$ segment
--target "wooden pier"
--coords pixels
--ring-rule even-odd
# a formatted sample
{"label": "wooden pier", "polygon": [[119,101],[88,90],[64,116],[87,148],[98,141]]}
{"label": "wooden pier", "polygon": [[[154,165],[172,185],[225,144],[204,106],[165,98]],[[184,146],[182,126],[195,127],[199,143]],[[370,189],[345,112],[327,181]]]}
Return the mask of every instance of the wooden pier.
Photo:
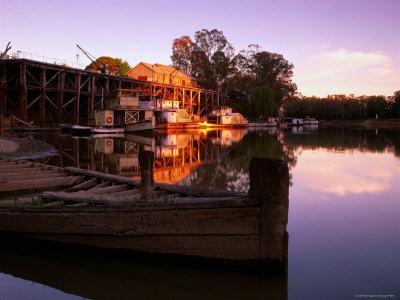
{"label": "wooden pier", "polygon": [[6,117],[14,115],[24,122],[31,122],[35,125],[43,127],[51,127],[61,123],[85,124],[89,118],[91,112],[100,105],[102,99],[117,89],[140,89],[147,95],[156,95],[169,100],[178,100],[181,109],[186,109],[189,115],[199,116],[210,113],[215,105],[219,105],[219,92],[209,90],[171,85],[139,80],[127,77],[110,75],[73,68],[66,66],[25,59],[0,60],[0,115]]}

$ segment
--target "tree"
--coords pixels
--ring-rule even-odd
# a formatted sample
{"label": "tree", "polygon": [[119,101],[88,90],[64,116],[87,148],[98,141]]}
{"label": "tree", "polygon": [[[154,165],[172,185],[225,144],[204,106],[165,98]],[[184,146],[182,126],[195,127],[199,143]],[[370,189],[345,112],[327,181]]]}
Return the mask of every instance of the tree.
{"label": "tree", "polygon": [[174,67],[186,73],[190,74],[191,72],[191,63],[192,49],[194,44],[190,38],[189,36],[183,36],[180,38],[174,39],[172,49],[172,54],[171,59]]}
{"label": "tree", "polygon": [[248,105],[248,115],[254,118],[262,117],[266,117],[277,114],[277,107],[274,100],[274,92],[268,84],[263,86],[254,88],[251,91],[251,99]]}
{"label": "tree", "polygon": [[118,67],[118,75],[125,76],[125,75],[131,68],[131,67],[128,62],[124,60],[121,58],[115,58],[115,61]]}
{"label": "tree", "polygon": [[117,63],[113,58],[106,56],[102,56],[97,59],[94,64],[93,62],[86,67],[85,70],[91,71],[95,71],[100,72],[102,67],[104,66],[107,74],[115,75],[118,74],[119,70]]}

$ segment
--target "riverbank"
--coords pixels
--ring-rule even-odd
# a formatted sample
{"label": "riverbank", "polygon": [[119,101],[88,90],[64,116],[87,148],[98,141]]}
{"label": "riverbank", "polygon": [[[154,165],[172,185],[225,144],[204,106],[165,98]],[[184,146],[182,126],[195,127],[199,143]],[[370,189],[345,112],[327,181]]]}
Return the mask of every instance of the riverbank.
{"label": "riverbank", "polygon": [[0,136],[0,158],[26,159],[30,159],[43,157],[57,155],[57,150],[52,146],[43,141],[26,138],[21,138],[10,136]]}
{"label": "riverbank", "polygon": [[366,120],[329,120],[331,121],[326,120],[322,120],[319,122],[319,126],[325,128],[329,127],[342,128],[351,128],[374,129],[383,129],[400,130],[400,119],[368,119]]}

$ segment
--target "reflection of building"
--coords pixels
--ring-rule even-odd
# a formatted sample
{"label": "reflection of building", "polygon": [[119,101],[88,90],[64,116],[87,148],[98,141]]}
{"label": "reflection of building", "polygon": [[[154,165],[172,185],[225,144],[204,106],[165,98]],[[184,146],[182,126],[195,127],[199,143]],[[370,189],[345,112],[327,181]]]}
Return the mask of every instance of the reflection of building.
{"label": "reflection of building", "polygon": [[212,139],[213,143],[216,144],[223,146],[230,146],[235,142],[239,142],[247,132],[248,131],[242,130],[219,130],[221,131],[217,131],[217,136]]}
{"label": "reflection of building", "polygon": [[137,79],[141,80],[152,81],[159,83],[170,84],[180,86],[193,87],[197,87],[197,79],[173,67],[160,64],[150,64],[141,62],[125,74],[126,76]]}

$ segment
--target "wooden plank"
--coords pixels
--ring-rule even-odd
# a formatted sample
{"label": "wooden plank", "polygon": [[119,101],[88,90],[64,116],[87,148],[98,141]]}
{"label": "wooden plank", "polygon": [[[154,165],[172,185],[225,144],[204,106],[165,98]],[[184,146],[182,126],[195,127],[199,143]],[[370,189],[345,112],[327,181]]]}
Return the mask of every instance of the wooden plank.
{"label": "wooden plank", "polygon": [[115,193],[125,191],[129,189],[129,185],[114,185],[116,186],[105,187],[103,188],[93,189],[86,191],[88,194],[97,195]]}
{"label": "wooden plank", "polygon": [[72,192],[80,190],[85,190],[90,188],[97,184],[97,178],[92,178],[79,184],[70,188],[71,189],[65,190],[68,192]]}
{"label": "wooden plank", "polygon": [[17,191],[32,189],[48,188],[51,187],[63,185],[69,185],[73,179],[74,181],[77,176],[66,176],[68,177],[55,178],[51,178],[36,180],[26,180],[16,181],[5,183],[0,183],[0,192]]}
{"label": "wooden plank", "polygon": [[259,208],[237,207],[239,208],[224,208],[189,210],[138,211],[109,213],[84,213],[80,212],[72,213],[17,213],[2,214],[0,221],[0,227],[3,231],[20,232],[70,234],[130,236],[163,234],[168,235],[227,235],[231,234],[244,235],[259,235]]}
{"label": "wooden plank", "polygon": [[24,174],[24,173],[16,175],[8,176],[9,175],[5,176],[7,178],[8,182],[14,181],[29,180],[36,179],[49,178],[66,177],[70,175],[68,173],[64,173],[48,171],[42,171],[42,172],[30,174]]}
{"label": "wooden plank", "polygon": [[40,119],[40,126],[44,127],[46,122],[46,96],[46,69],[42,69],[40,72],[40,81],[41,85],[40,92],[40,113],[39,111]]}
{"label": "wooden plank", "polygon": [[249,169],[250,183],[249,196],[260,199],[261,200],[260,249],[260,258],[265,258],[277,260],[287,267],[287,254],[286,227],[288,222],[289,190],[289,172],[287,164],[282,160],[264,157],[251,158]]}
{"label": "wooden plank", "polygon": [[60,242],[77,243],[94,246],[102,248],[110,248],[127,249],[157,253],[172,254],[180,254],[203,257],[236,260],[258,260],[259,240],[258,236],[247,235],[209,236],[137,236],[128,238],[124,237],[98,236],[50,235],[40,234],[42,235],[33,235],[37,238],[41,238]]}

